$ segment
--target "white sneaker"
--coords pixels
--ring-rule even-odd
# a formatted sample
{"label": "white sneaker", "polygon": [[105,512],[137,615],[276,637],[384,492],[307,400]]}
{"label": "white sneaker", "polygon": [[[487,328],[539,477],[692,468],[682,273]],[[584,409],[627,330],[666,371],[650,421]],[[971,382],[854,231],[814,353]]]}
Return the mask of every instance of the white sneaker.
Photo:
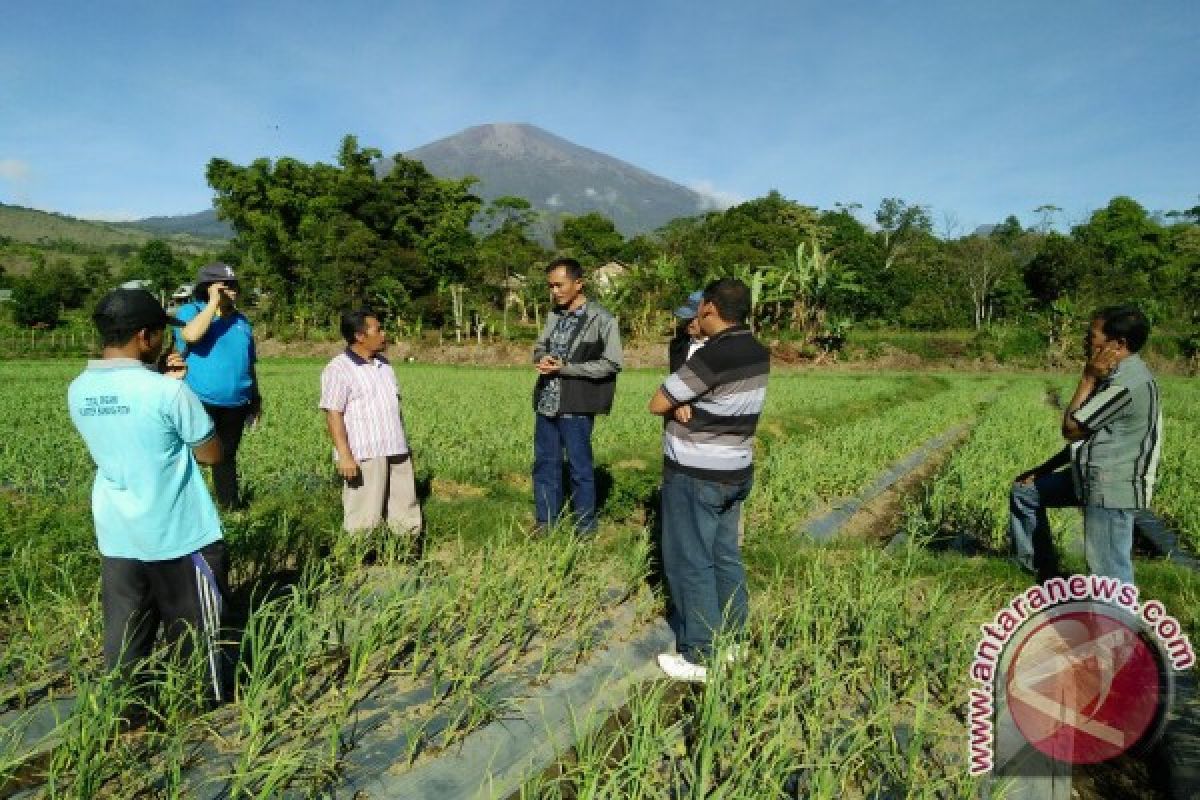
{"label": "white sneaker", "polygon": [[707,669],[703,666],[692,663],[681,655],[673,653],[662,653],[657,656],[657,663],[667,676],[675,680],[701,683],[705,683],[707,679]]}

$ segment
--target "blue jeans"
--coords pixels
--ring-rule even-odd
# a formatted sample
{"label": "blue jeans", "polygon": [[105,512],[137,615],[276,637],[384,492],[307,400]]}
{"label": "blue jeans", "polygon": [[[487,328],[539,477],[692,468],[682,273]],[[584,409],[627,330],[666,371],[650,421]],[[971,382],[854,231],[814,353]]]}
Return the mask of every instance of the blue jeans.
{"label": "blue jeans", "polygon": [[1089,573],[1113,577],[1133,584],[1132,545],[1135,510],[1106,508],[1083,504],[1076,492],[1070,469],[1066,469],[1035,479],[1031,485],[1014,484],[1010,492],[1009,535],[1018,564],[1038,576],[1040,582],[1058,572],[1058,558],[1053,542],[1046,512],[1047,508],[1082,507],[1084,518],[1085,555]]}
{"label": "blue jeans", "polygon": [[666,469],[661,491],[662,551],[663,566],[674,608],[677,649],[689,661],[700,663],[711,657],[713,636],[724,628],[738,632],[744,627],[748,611],[748,594],[738,541],[738,525],[743,503],[752,485],[751,479],[736,483],[725,483],[696,478]]}
{"label": "blue jeans", "polygon": [[577,529],[580,533],[589,534],[596,531],[596,496],[591,438],[595,417],[588,415],[551,417],[535,413],[534,462],[532,474],[535,506],[535,522],[543,526],[550,526],[559,521],[565,506],[562,477],[563,453],[565,448],[570,473],[572,505],[576,516]]}

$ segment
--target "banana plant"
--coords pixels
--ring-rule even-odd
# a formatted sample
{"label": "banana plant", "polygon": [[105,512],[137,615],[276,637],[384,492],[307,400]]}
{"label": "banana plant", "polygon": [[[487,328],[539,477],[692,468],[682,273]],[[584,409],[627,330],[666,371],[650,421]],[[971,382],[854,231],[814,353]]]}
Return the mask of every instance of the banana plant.
{"label": "banana plant", "polygon": [[751,304],[749,319],[749,325],[752,332],[756,332],[760,329],[759,320],[764,294],[773,278],[770,274],[774,271],[774,267],[767,265],[752,267],[738,264],[733,271],[735,276],[749,287]]}
{"label": "banana plant", "polygon": [[856,280],[855,272],[845,268],[829,254],[823,252],[818,242],[814,241],[807,248],[803,242],[796,247],[794,257],[786,261],[783,268],[790,276],[796,288],[794,296],[791,322],[793,329],[802,330],[809,341],[824,334],[829,305],[835,294],[842,292],[860,292],[864,289]]}

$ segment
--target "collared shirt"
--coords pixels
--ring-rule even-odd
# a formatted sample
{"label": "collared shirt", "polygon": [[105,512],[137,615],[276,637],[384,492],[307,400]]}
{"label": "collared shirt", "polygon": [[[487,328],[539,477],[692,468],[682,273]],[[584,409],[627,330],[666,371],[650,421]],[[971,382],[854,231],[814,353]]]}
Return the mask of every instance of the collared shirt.
{"label": "collared shirt", "polygon": [[[577,309],[563,313],[560,317],[547,342],[548,354],[557,358],[566,363],[571,343],[583,320],[586,307],[586,301]],[[562,381],[558,375],[553,375],[545,381],[539,393],[536,407],[537,413],[547,416],[559,415]]]}
{"label": "collared shirt", "polygon": [[1136,509],[1148,508],[1151,502],[1162,444],[1162,419],[1157,385],[1144,361],[1136,353],[1122,360],[1109,376],[1099,383],[1086,401],[1072,416],[1089,431],[1088,437],[1072,446],[1073,473],[1077,489],[1087,505],[1115,508]]}
{"label": "collared shirt", "polygon": [[[256,358],[252,329],[249,322],[241,312],[235,310],[229,314],[214,317],[204,336],[198,342],[186,344],[177,333],[176,340],[178,349],[185,354],[188,370],[185,380],[202,401],[208,404],[225,407],[237,407],[250,403],[253,390],[253,368]],[[191,302],[179,309],[176,316],[185,323],[195,319],[203,308],[199,302]]]}
{"label": "collared shirt", "polygon": [[686,425],[669,416],[663,438],[664,467],[707,480],[737,482],[753,476],[753,438],[764,403],[769,370],[769,354],[746,327],[738,326],[724,331],[708,339],[679,370],[668,377],[660,388],[674,404],[692,404],[692,417]]}
{"label": "collared shirt", "polygon": [[405,454],[409,452],[401,413],[398,383],[391,364],[380,356],[365,360],[348,348],[330,361],[321,374],[320,409],[342,412],[352,455],[359,461],[375,458]]}
{"label": "collared shirt", "polygon": [[214,436],[214,425],[199,399],[183,382],[154,372],[136,359],[90,360],[85,371],[70,384],[67,397],[71,420],[83,438],[97,467],[92,494],[92,508],[99,552],[106,557],[158,561],[185,556],[221,538],[220,519],[191,450]]}

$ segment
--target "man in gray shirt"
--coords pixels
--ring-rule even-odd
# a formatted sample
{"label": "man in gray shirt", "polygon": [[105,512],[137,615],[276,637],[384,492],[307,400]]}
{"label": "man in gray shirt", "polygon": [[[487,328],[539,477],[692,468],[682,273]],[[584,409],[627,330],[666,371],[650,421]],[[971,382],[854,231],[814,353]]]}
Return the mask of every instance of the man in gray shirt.
{"label": "man in gray shirt", "polygon": [[1157,384],[1139,353],[1148,337],[1150,326],[1144,314],[1134,305],[1101,308],[1092,317],[1085,343],[1088,359],[1081,378],[1063,417],[1062,434],[1069,444],[1047,462],[1018,476],[1011,490],[1009,531],[1018,563],[1042,581],[1058,573],[1058,563],[1045,510],[1054,507],[1083,507],[1085,552],[1089,572],[1133,583],[1132,542],[1135,513],[1150,506],[1162,441],[1162,423]]}
{"label": "man in gray shirt", "polygon": [[581,265],[573,258],[558,258],[546,268],[547,283],[554,306],[533,349],[533,363],[538,376],[533,398],[535,417],[534,462],[532,473],[535,504],[535,532],[545,532],[564,517],[565,498],[562,483],[563,452],[567,454],[575,529],[580,536],[591,536],[597,531],[596,496],[591,439],[595,414],[609,414],[614,399],[617,374],[622,368],[623,357],[617,321],[611,313],[585,295]]}

